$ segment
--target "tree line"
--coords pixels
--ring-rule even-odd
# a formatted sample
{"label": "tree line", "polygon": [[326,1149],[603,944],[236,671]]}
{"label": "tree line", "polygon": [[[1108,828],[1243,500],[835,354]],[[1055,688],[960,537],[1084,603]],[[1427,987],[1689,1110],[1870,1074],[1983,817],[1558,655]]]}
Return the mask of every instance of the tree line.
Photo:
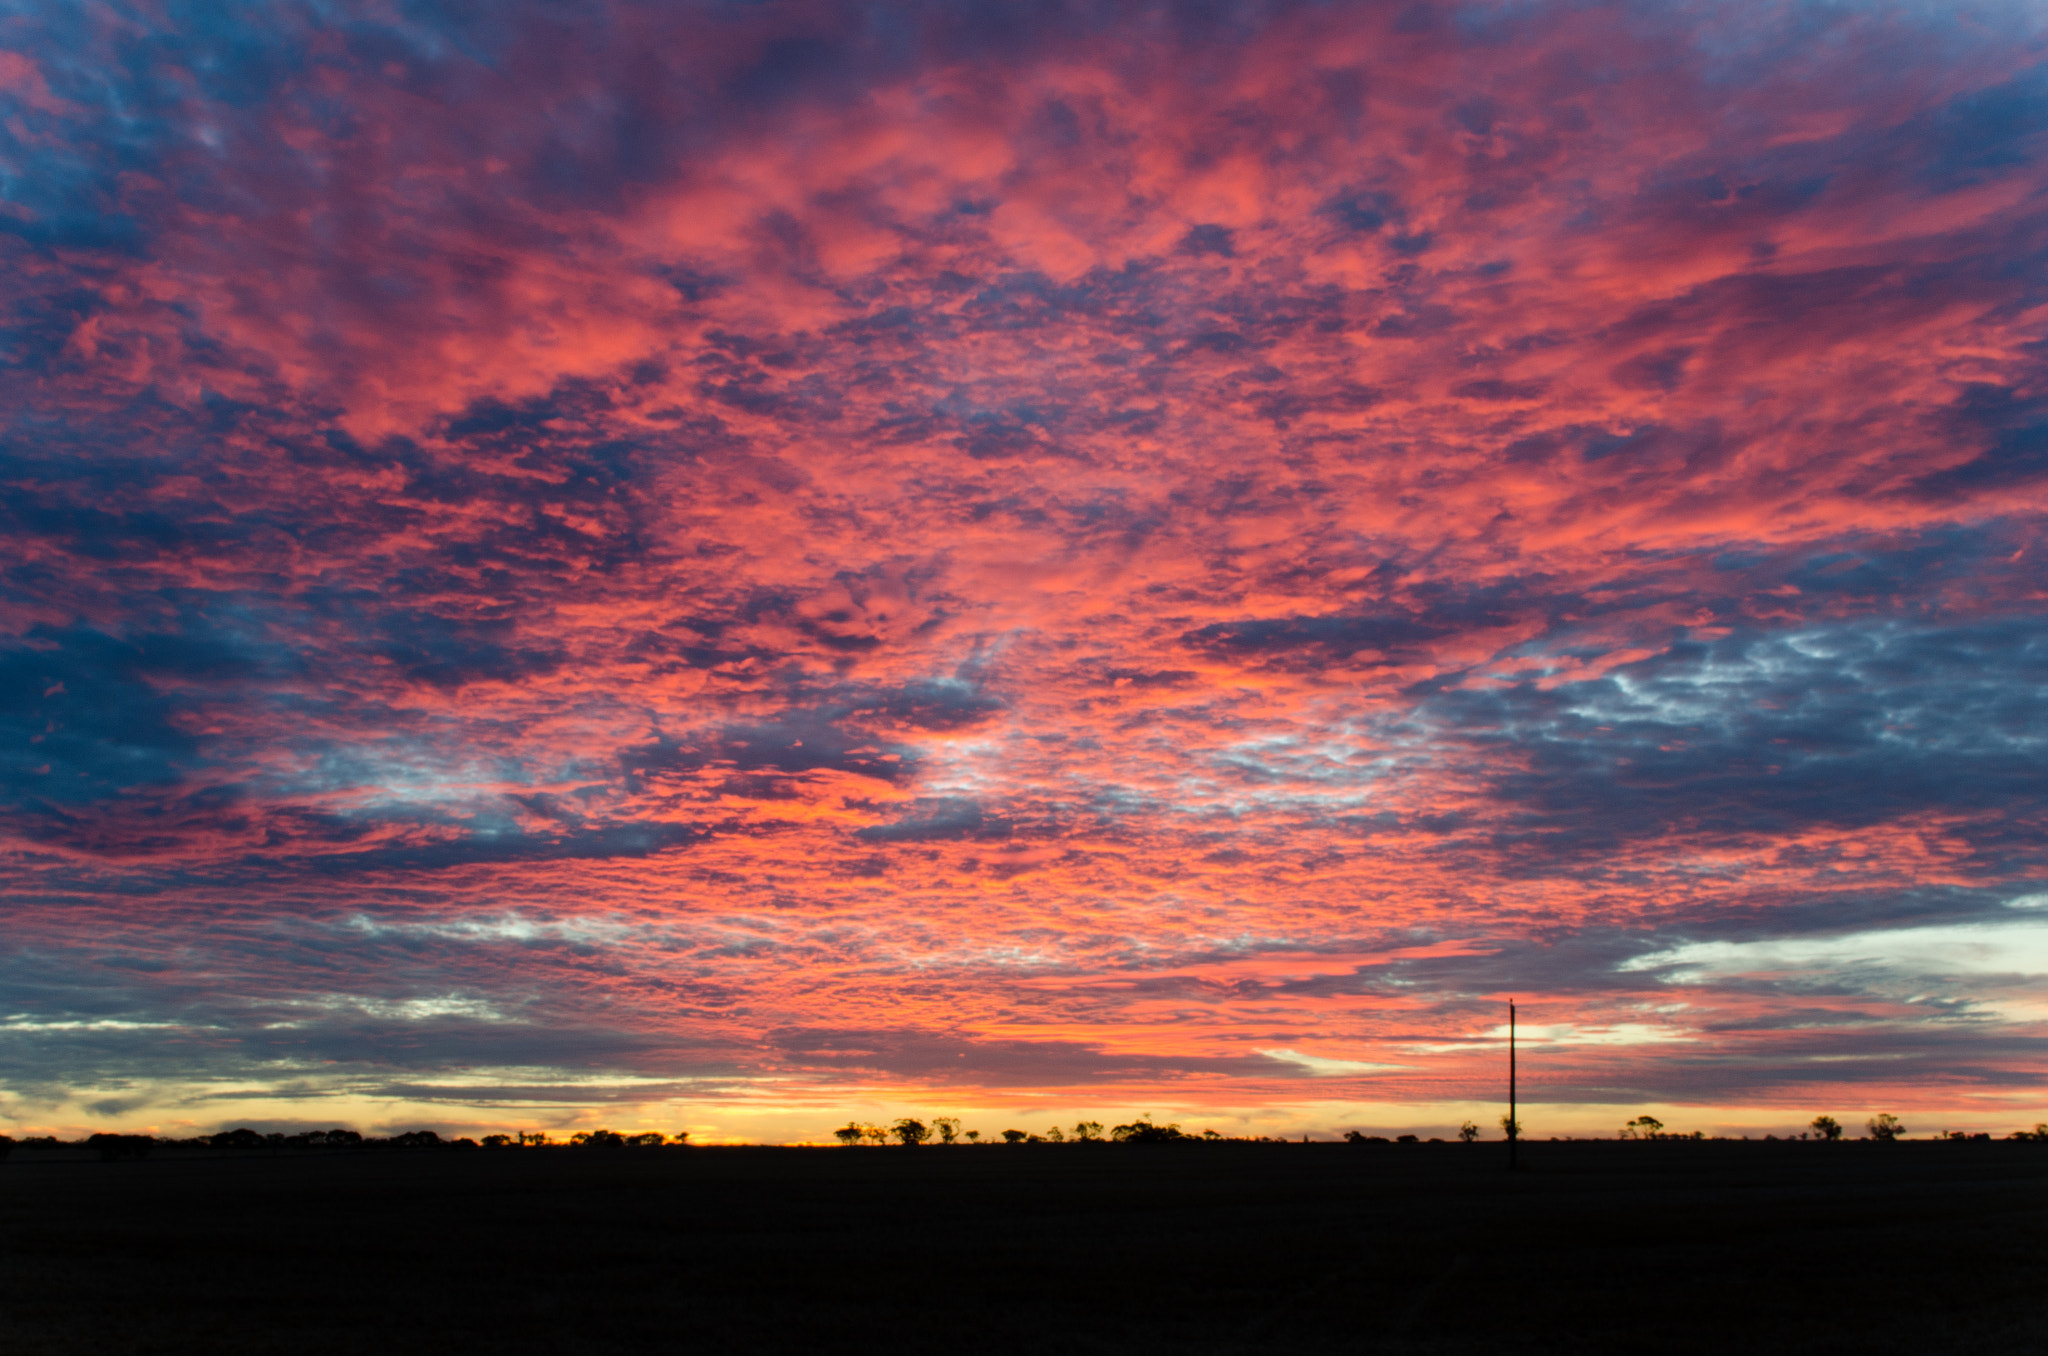
{"label": "tree line", "polygon": [[[286,1134],[239,1128],[183,1139],[139,1134],[96,1133],[69,1141],[46,1135],[18,1140],[0,1133],[0,1161],[16,1147],[39,1150],[64,1149],[94,1151],[104,1160],[145,1159],[158,1148],[280,1154],[335,1151],[565,1149],[617,1150],[689,1147],[690,1133],[578,1131],[558,1141],[545,1131],[524,1131],[447,1139],[425,1128],[379,1138],[340,1128]],[[959,1117],[902,1118],[887,1126],[852,1121],[831,1133],[839,1144],[848,1146],[897,1144],[902,1146],[1046,1143],[1281,1143],[1282,1137],[1223,1135],[1212,1129],[1189,1133],[1177,1123],[1156,1123],[1148,1116],[1109,1127],[1091,1119],[1037,1133],[1011,1128],[985,1139],[979,1130],[963,1129]],[[1618,1133],[1621,1140],[1703,1140],[1703,1131],[1671,1131],[1658,1119],[1645,1113],[1628,1121]],[[1868,1141],[1891,1142],[1905,1138],[1909,1128],[1893,1113],[1878,1113],[1864,1123]],[[1834,1142],[1846,1139],[1845,1127],[1832,1115],[1819,1115],[1795,1139]],[[1421,1143],[1414,1133],[1390,1137],[1349,1130],[1341,1138],[1351,1144]],[[2008,1140],[2048,1143],[2048,1122],[2006,1134]],[[1989,1141],[1990,1133],[1949,1130],[1935,1136],[1942,1141]],[[1455,1134],[1460,1143],[1481,1139],[1479,1127],[1467,1120]],[[1503,1132],[1521,1134],[1519,1123],[1510,1128],[1503,1116]]]}
{"label": "tree line", "polygon": [[[1688,1133],[1670,1131],[1655,1117],[1645,1114],[1631,1120],[1620,1130],[1619,1138],[1625,1140],[1698,1140],[1706,1137],[1699,1130]],[[1865,1123],[1866,1139],[1877,1142],[1893,1142],[1903,1139],[1910,1131],[1897,1115],[1887,1112],[1873,1115]],[[1822,1114],[1814,1118],[1795,1138],[1800,1141],[1838,1142],[1846,1138],[1846,1128],[1832,1115]],[[2048,1122],[2011,1132],[2005,1137],[2009,1140],[2048,1142]],[[1948,1141],[1990,1141],[1990,1132],[1943,1131],[1936,1138]],[[1777,1136],[1765,1135],[1764,1140],[1775,1140]]]}
{"label": "tree line", "polygon": [[[1155,1124],[1148,1116],[1106,1129],[1099,1121],[1083,1120],[1069,1130],[1056,1126],[1039,1134],[1011,1128],[985,1139],[978,1130],[963,1130],[958,1117],[940,1116],[927,1121],[905,1117],[886,1126],[852,1120],[831,1133],[839,1144],[850,1147],[895,1144],[902,1146],[1044,1143],[1288,1142],[1265,1136],[1226,1137],[1211,1129],[1196,1134],[1183,1131],[1177,1123]],[[1628,1121],[1619,1132],[1619,1140],[1706,1140],[1704,1132],[1670,1130],[1658,1119],[1645,1113]],[[1909,1133],[1906,1125],[1893,1113],[1878,1113],[1866,1122],[1867,1138],[1880,1142],[1895,1142]],[[1832,1116],[1820,1115],[1796,1139],[1801,1140],[1837,1141],[1844,1138],[1844,1127]],[[1421,1143],[1419,1135],[1408,1133],[1390,1137],[1349,1130],[1341,1138],[1352,1144]],[[2048,1122],[2006,1135],[2009,1140],[2048,1142]],[[1478,1125],[1466,1120],[1455,1133],[1459,1142],[1472,1143],[1483,1137]],[[1945,1131],[1938,1139],[1989,1141],[1990,1134]],[[1521,1124],[1501,1117],[1502,1132],[1509,1137],[1522,1136]],[[1428,1143],[1446,1142],[1433,1136]]]}
{"label": "tree line", "polygon": [[934,1117],[929,1123],[913,1118],[902,1118],[887,1126],[853,1121],[831,1133],[844,1146],[896,1144],[913,1148],[933,1141],[942,1145],[994,1143],[1068,1143],[1271,1142],[1262,1137],[1227,1137],[1212,1129],[1196,1133],[1183,1131],[1178,1123],[1156,1124],[1146,1115],[1135,1121],[1106,1128],[1100,1121],[1082,1120],[1069,1130],[1056,1125],[1041,1134],[1010,1128],[1000,1132],[1000,1140],[992,1137],[985,1141],[979,1130],[962,1130],[959,1118],[950,1116]]}
{"label": "tree line", "polygon": [[4,1159],[17,1147],[36,1150],[67,1149],[95,1151],[103,1160],[144,1159],[157,1149],[284,1153],[442,1149],[459,1150],[496,1150],[514,1148],[620,1149],[688,1146],[690,1133],[639,1132],[626,1134],[603,1129],[575,1133],[559,1142],[545,1132],[525,1132],[445,1139],[432,1130],[421,1129],[378,1138],[341,1128],[284,1134],[242,1127],[183,1139],[139,1134],[96,1133],[70,1142],[48,1135],[18,1140],[0,1134],[0,1159]]}

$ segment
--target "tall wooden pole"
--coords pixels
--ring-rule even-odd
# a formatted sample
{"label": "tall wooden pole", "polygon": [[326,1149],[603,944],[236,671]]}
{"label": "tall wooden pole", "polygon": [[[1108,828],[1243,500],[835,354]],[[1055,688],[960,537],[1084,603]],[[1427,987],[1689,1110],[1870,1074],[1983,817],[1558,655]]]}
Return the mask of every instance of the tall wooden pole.
{"label": "tall wooden pole", "polygon": [[1519,1132],[1517,1106],[1516,1037],[1516,1010],[1514,1002],[1510,999],[1510,1110],[1507,1131],[1510,1147],[1510,1171],[1516,1170]]}

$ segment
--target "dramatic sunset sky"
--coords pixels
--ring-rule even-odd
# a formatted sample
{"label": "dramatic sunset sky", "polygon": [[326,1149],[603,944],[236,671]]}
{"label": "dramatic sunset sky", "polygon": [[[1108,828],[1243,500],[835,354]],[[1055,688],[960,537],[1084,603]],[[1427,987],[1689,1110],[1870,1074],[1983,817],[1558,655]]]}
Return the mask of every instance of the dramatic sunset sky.
{"label": "dramatic sunset sky", "polygon": [[2048,21],[2037,3],[412,3],[13,2],[0,25],[0,1130],[687,1128],[699,1139],[816,1140],[846,1120],[952,1113],[984,1131],[1140,1114],[1233,1133],[1441,1132],[1502,1109],[1506,999],[1522,1003],[1528,1133],[1608,1133],[1645,1110],[1679,1129],[1759,1133],[1894,1110],[1917,1132],[2048,1119]]}

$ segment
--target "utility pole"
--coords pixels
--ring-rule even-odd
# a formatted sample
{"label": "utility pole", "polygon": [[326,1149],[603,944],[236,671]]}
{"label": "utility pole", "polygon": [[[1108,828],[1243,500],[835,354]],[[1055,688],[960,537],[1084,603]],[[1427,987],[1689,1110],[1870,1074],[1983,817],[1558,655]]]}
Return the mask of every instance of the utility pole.
{"label": "utility pole", "polygon": [[1514,1000],[1509,1000],[1510,1014],[1510,1108],[1507,1131],[1510,1148],[1509,1171],[1516,1171],[1519,1133],[1517,1105],[1516,1052],[1516,1010]]}

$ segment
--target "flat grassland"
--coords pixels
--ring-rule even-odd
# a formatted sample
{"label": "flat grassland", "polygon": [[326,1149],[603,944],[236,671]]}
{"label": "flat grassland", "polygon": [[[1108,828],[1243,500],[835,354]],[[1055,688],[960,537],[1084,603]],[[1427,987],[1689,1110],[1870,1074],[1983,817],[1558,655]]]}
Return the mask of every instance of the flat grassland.
{"label": "flat grassland", "polygon": [[1280,1144],[439,1151],[152,1157],[142,1162],[20,1152],[0,1166],[0,1350],[22,1356],[503,1352],[1444,1353],[2025,1353],[2048,1352],[2048,1145],[2032,1143],[1525,1143],[1522,1173],[1505,1172],[1505,1145]]}

